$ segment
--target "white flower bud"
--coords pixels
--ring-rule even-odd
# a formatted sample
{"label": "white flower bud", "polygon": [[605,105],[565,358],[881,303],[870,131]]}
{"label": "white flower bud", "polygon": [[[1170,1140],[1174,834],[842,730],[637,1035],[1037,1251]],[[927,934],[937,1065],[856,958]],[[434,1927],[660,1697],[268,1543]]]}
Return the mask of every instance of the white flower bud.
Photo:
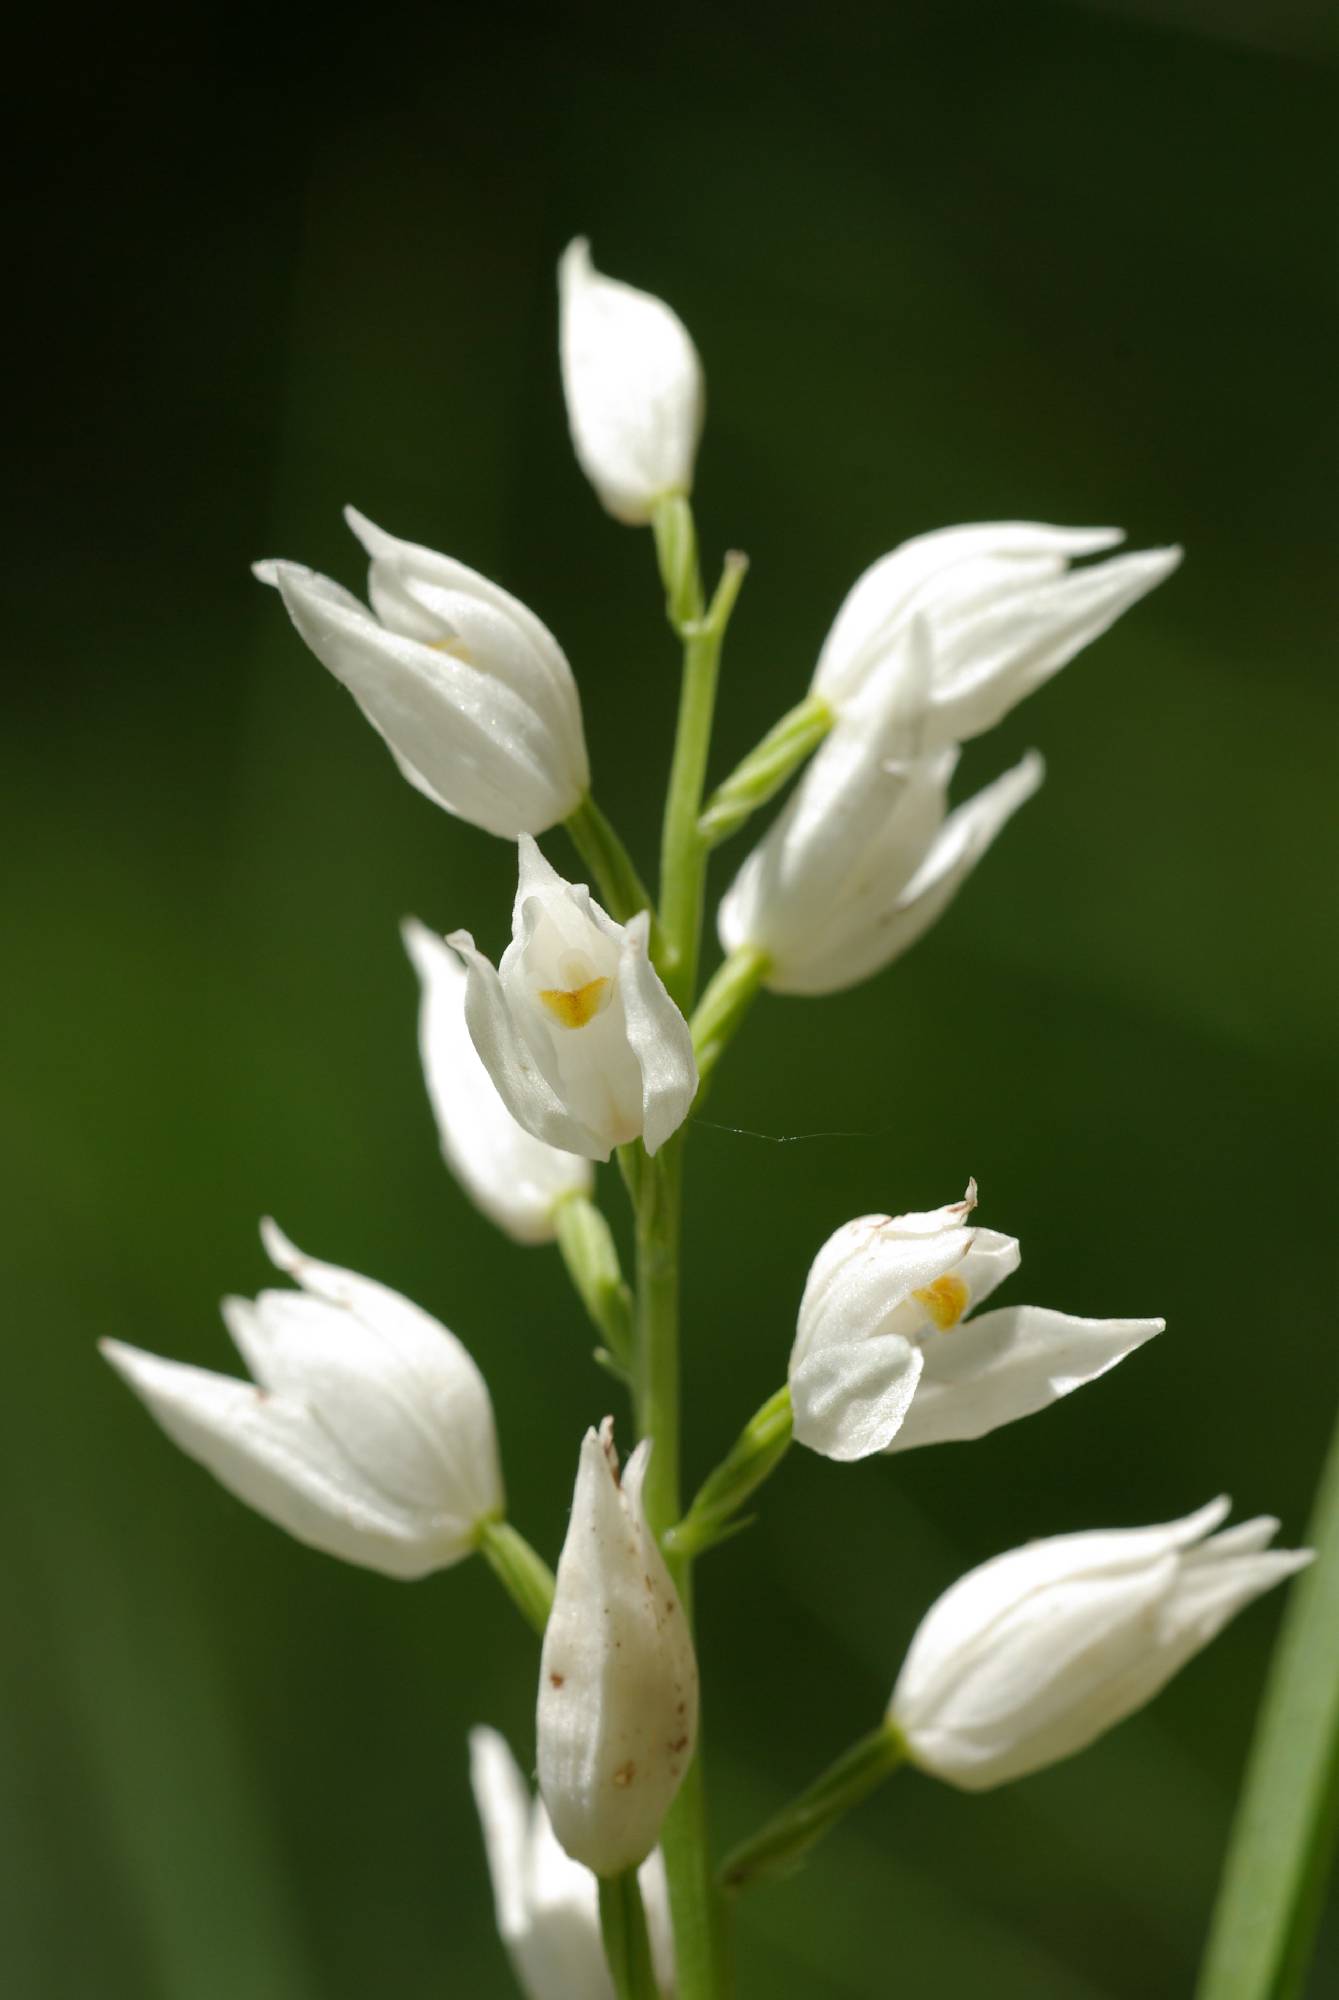
{"label": "white flower bud", "polygon": [[821,1454],[843,1462],[933,1443],[976,1438],[1044,1407],[1102,1375],[1164,1327],[1160,1319],[1093,1320],[1028,1306],[998,1309],[969,1320],[965,1316],[1019,1267],[1017,1240],[969,1223],[977,1192],[973,1181],[962,1201],[931,1212],[859,1217],[833,1233],[814,1260],[803,1295],[789,1370],[795,1439]]}
{"label": "white flower bud", "polygon": [[649,961],[647,912],[641,912],[625,927],[613,921],[582,886],[573,886],[557,874],[530,839],[521,839],[512,939],[496,970],[465,931],[454,932],[447,939],[467,963],[466,1018],[471,1038],[506,1107],[525,1129],[551,1146],[592,1159],[607,1160],[613,1148],[640,1136],[653,1155],[686,1118],[697,1088],[697,1073],[689,1027]]}
{"label": "white flower bud", "polygon": [[641,1491],[651,1442],[644,1439],[629,1459],[620,1484],[610,1418],[599,1432],[588,1430],[582,1448],[569,1526],[556,1575],[554,1601],[543,1644],[537,1717],[538,1776],[542,1795],[557,1837],[569,1855],[603,1877],[640,1864],[650,1852],[695,1750],[698,1704],[698,1675],[694,1649],[678,1597],[644,1513]]}
{"label": "white flower bud", "polygon": [[591,1193],[594,1173],[588,1160],[547,1145],[519,1126],[502,1101],[471,1040],[465,1019],[466,968],[448,945],[412,918],[403,927],[404,942],[421,980],[419,1039],[422,1064],[444,1158],[473,1202],[515,1241],[529,1245],[552,1241],[557,1233],[556,1210],[567,1195]]}
{"label": "white flower bud", "polygon": [[349,690],[414,787],[452,813],[502,838],[545,831],[572,813],[589,789],[589,771],[577,690],[565,656],[546,626],[517,599],[461,563],[425,548],[395,539],[350,508],[345,517],[370,554],[370,611],[338,584],[298,564],[273,560],[255,565],[256,576],[278,589],[296,628],[323,665]]}
{"label": "white flower bud", "polygon": [[922,1621],[898,1677],[888,1715],[921,1768],[966,1790],[984,1790],[1049,1765],[1082,1749],[1148,1700],[1246,1604],[1311,1561],[1312,1551],[1267,1551],[1279,1523],[1262,1517],[1206,1540],[1230,1510],[1222,1497],[1184,1519],[1158,1527],[1073,1534],[1030,1543],[972,1571],[942,1596]]}
{"label": "white flower bud", "polygon": [[[493,1730],[481,1727],[470,1732],[471,1782],[483,1832],[494,1896],[498,1929],[526,2000],[615,2000],[602,1942],[595,1876],[563,1851],[555,1838],[542,1800],[533,1798],[504,1739]],[[658,1849],[641,1865],[639,1880],[658,1985],[663,1994],[673,1993],[674,1959],[664,1862]]]}
{"label": "white flower bud", "polygon": [[[1034,752],[951,813],[947,794],[957,755],[951,750],[903,762],[895,755],[916,710],[917,690],[929,681],[928,629],[918,622],[912,632],[913,680],[904,679],[899,660],[885,665],[822,744],[781,814],[744,863],[718,909],[718,932],[726,952],[753,946],[770,961],[764,983],[775,992],[815,995],[841,990],[868,978],[906,951],[937,920],[1008,820],[1042,783],[1043,763]],[[895,679],[902,684],[895,700],[888,691]]]}
{"label": "white flower bud", "polygon": [[492,1409],[484,1379],[460,1342],[428,1314],[374,1280],[302,1256],[268,1220],[261,1233],[272,1262],[296,1279],[302,1291],[265,1291],[254,1303],[234,1298],[223,1302],[225,1323],[254,1378],[251,1383],[166,1360],[112,1340],[102,1350],[173,1441],[241,1499],[305,1544],[393,1577],[413,1578],[454,1564],[471,1552],[479,1521],[502,1513],[503,1497]]}
{"label": "white flower bud", "polygon": [[703,418],[704,394],[701,364],[689,334],[675,313],[658,298],[596,272],[585,238],[570,243],[559,266],[561,370],[571,432],[578,461],[608,513],[632,525],[648,522],[658,499],[689,493]]}
{"label": "white flower bud", "polygon": [[1069,559],[1109,548],[1124,538],[1116,529],[1067,530],[1034,523],[990,523],[935,531],[908,541],[870,567],[850,590],[824,643],[811,688],[842,713],[891,659],[911,671],[908,650],[912,621],[920,616],[930,626],[934,669],[915,736],[922,752],[967,740],[992,726],[1108,628],[1128,608],[1178,567],[1182,551],[1174,547],[1127,554],[1072,570]]}

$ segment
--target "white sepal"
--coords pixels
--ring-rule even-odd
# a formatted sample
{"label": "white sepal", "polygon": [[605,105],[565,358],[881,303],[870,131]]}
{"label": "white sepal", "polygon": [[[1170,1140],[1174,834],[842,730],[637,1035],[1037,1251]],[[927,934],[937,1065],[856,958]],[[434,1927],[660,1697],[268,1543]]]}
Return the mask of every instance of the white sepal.
{"label": "white sepal", "polygon": [[572,438],[578,460],[606,510],[625,524],[645,524],[659,499],[690,492],[703,419],[704,391],[701,363],[689,334],[675,313],[661,300],[595,271],[585,238],[570,243],[559,265],[561,370]]}
{"label": "white sepal", "polygon": [[686,1118],[696,1092],[697,1074],[690,1031],[648,958],[649,917],[642,911],[625,926],[613,921],[582,886],[568,883],[550,866],[532,840],[519,843],[519,878],[511,941],[496,970],[464,930],[447,938],[467,964],[466,1020],[473,1043],[509,1112],[526,1130],[553,1147],[591,1159],[607,1160],[614,1147],[639,1137],[653,1154]]}
{"label": "white sepal", "polygon": [[515,1241],[528,1245],[552,1241],[556,1234],[556,1208],[567,1195],[591,1193],[594,1175],[588,1160],[550,1146],[521,1127],[506,1108],[474,1046],[465,1022],[466,969],[454,951],[422,924],[410,918],[403,926],[404,943],[421,981],[419,1042],[422,1065],[445,1160],[473,1202]]}
{"label": "white sepal", "polygon": [[255,565],[256,576],[278,589],[298,631],[315,655],[351,693],[415,788],[452,813],[502,838],[544,831],[571,814],[589,789],[589,771],[578,696],[567,659],[550,632],[527,607],[481,575],[446,556],[388,535],[351,508],[346,518],[370,554],[370,611],[341,586],[299,564],[274,560]]}
{"label": "white sepal", "polygon": [[802,1298],[789,1372],[795,1438],[823,1455],[843,1461],[940,1442],[978,1438],[1095,1380],[1163,1328],[1161,1319],[1093,1321],[1033,1307],[1005,1308],[971,1319],[966,1316],[1019,1267],[1017,1240],[970,1224],[977,1191],[973,1181],[963,1201],[929,1213],[861,1217],[837,1230],[815,1257]]}
{"label": "white sepal", "polygon": [[503,1496],[491,1402],[480,1372],[456,1336],[400,1295],[365,1277],[303,1257],[268,1220],[261,1233],[272,1262],[296,1279],[302,1291],[264,1291],[256,1301],[225,1300],[224,1319],[254,1379],[251,1383],[160,1358],[116,1341],[102,1342],[103,1352],[176,1444],[205,1467],[231,1492],[307,1545],[395,1577],[414,1578],[455,1563],[471,1553],[479,1521],[502,1512]]}
{"label": "white sepal", "polygon": [[1125,554],[1072,570],[1071,558],[1103,551],[1123,539],[1120,529],[1067,530],[1034,523],[992,523],[941,530],[909,540],[871,566],[848,593],[822,648],[811,687],[841,714],[891,664],[909,674],[912,622],[921,617],[931,630],[934,671],[914,737],[922,753],[967,740],[988,728],[1055,673],[1177,567],[1182,553],[1174,547]]}
{"label": "white sepal", "polygon": [[641,1863],[657,1842],[661,1824],[693,1755],[697,1729],[698,1675],[693,1645],[677,1594],[645,1517],[641,1493],[651,1441],[639,1443],[620,1478],[609,1418],[599,1432],[590,1429],[583,1441],[568,1531],[557,1570],[553,1606],[544,1637],[537,1716],[539,1786],[557,1838],[569,1855],[605,1877]]}
{"label": "white sepal", "polygon": [[742,867],[718,909],[718,932],[727,953],[751,945],[770,961],[765,983],[772,991],[813,995],[839,991],[863,980],[898,958],[936,921],[1010,817],[1042,782],[1042,761],[1034,752],[951,813],[946,798],[957,755],[951,750],[900,762],[893,755],[929,675],[928,632],[919,624],[912,632],[919,673],[895,701],[887,693],[894,674],[887,666],[825,740],[785,808]]}
{"label": "white sepal", "polygon": [[[482,1827],[494,1895],[498,1930],[527,2000],[615,2000],[601,1938],[596,1877],[566,1854],[556,1840],[541,1798],[533,1797],[503,1737],[480,1726],[469,1733],[471,1782]],[[658,1985],[666,1996],[674,1991],[673,1948],[663,1859],[658,1848],[641,1866],[639,1877]]]}
{"label": "white sepal", "polygon": [[1075,1534],[1029,1543],[970,1572],[936,1602],[914,1637],[894,1689],[889,1714],[919,1766],[967,1790],[985,1790],[1070,1756],[1145,1703],[1246,1604],[1311,1561],[1311,1551],[1268,1551],[1279,1523],[1262,1517],[1208,1540],[1231,1504],[1220,1498],[1182,1520],[1146,1529]]}

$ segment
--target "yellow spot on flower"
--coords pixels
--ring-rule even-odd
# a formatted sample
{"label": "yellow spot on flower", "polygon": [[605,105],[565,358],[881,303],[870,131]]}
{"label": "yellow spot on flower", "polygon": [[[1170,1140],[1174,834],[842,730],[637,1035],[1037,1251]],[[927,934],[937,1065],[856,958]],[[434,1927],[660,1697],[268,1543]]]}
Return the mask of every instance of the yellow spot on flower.
{"label": "yellow spot on flower", "polygon": [[609,977],[598,977],[570,990],[558,989],[541,989],[538,997],[556,1021],[565,1028],[576,1029],[583,1027],[602,1010],[608,1001],[611,983]]}
{"label": "yellow spot on flower", "polygon": [[945,1274],[934,1280],[929,1286],[914,1290],[912,1296],[922,1303],[939,1331],[948,1331],[959,1323],[968,1304],[968,1289],[963,1280],[951,1274]]}
{"label": "yellow spot on flower", "polygon": [[468,648],[455,634],[428,643],[431,650],[435,650],[455,658],[466,664],[473,664],[473,658]]}

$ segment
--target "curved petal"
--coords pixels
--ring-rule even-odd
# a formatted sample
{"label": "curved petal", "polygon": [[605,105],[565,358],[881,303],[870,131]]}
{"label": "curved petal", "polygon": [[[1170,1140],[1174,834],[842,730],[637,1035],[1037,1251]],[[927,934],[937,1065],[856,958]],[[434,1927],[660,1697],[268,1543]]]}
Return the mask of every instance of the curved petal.
{"label": "curved petal", "polygon": [[619,983],[625,1011],[627,1037],[642,1076],[643,1139],[647,1153],[653,1155],[687,1118],[699,1083],[689,1024],[666,990],[648,955],[649,915],[643,910],[626,925],[620,956]]}
{"label": "curved petal", "polygon": [[833,1460],[850,1463],[886,1449],[912,1406],[923,1367],[923,1351],[897,1333],[876,1333],[840,1347],[816,1346],[791,1367],[789,1379],[796,1441]]}
{"label": "curved petal", "polygon": [[1105,1373],[1164,1327],[1162,1319],[1105,1320],[1080,1318],[1041,1308],[1022,1305],[981,1314],[927,1341],[924,1370],[916,1399],[901,1429],[885,1449],[895,1452],[930,1444],[978,1438],[1013,1420],[1030,1415]]}
{"label": "curved petal", "polygon": [[515,1025],[497,971],[465,930],[451,933],[445,941],[465,959],[468,975],[465,1014],[471,1040],[508,1111],[524,1129],[551,1146],[586,1158],[607,1161],[612,1149],[610,1143],[572,1115],[538,1065],[533,1053]]}
{"label": "curved petal", "polygon": [[392,1505],[385,1496],[359,1481],[342,1453],[301,1406],[252,1385],[185,1364],[171,1362],[116,1341],[104,1341],[101,1350],[176,1445],[212,1473],[226,1489],[301,1542],[342,1559],[405,1580],[451,1565],[465,1553],[451,1534],[435,1544],[424,1540],[422,1519]]}
{"label": "curved petal", "polygon": [[589,1160],[546,1144],[519,1125],[502,1100],[470,1037],[464,1016],[468,972],[453,950],[422,924],[411,918],[401,927],[405,945],[421,981],[419,1037],[422,1064],[444,1159],[474,1203],[515,1241],[530,1245],[554,1239],[556,1205],[569,1193],[589,1193],[594,1180]]}

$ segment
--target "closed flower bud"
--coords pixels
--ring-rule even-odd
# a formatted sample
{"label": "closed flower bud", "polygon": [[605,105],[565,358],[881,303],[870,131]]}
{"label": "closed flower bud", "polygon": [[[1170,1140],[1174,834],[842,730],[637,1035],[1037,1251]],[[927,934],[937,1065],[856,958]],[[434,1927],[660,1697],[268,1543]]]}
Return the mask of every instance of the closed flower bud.
{"label": "closed flower bud", "polygon": [[585,239],[570,243],[559,266],[561,370],[571,432],[578,460],[606,510],[624,524],[645,524],[660,499],[690,492],[703,417],[704,393],[701,364],[691,338],[675,313],[658,298],[595,271]]}
{"label": "closed flower bud", "polygon": [[404,926],[404,942],[421,980],[419,1043],[424,1073],[445,1160],[473,1202],[516,1242],[531,1244],[553,1241],[557,1233],[557,1209],[570,1194],[590,1194],[594,1176],[589,1160],[551,1147],[522,1128],[508,1111],[472,1043],[465,1019],[466,969],[453,950],[421,924],[411,919]]}
{"label": "closed flower bud", "polygon": [[370,555],[370,611],[341,586],[298,564],[273,560],[256,565],[256,576],[278,589],[296,628],[316,656],[347,689],[386,742],[402,773],[427,798],[482,829],[505,838],[545,831],[571,814],[589,790],[589,771],[577,690],[565,656],[546,626],[517,599],[464,565],[423,547],[398,541],[349,508],[345,516]]}
{"label": "closed flower bud", "polygon": [[[542,1801],[531,1794],[504,1739],[494,1731],[480,1726],[470,1733],[471,1782],[484,1836],[499,1932],[526,2000],[615,2000],[601,1937],[596,1880],[589,1870],[570,1858],[556,1841]],[[666,1995],[674,1991],[673,1951],[664,1863],[658,1848],[640,1868],[639,1880],[659,1989]]]}
{"label": "closed flower bud", "polygon": [[971,1571],[935,1603],[914,1637],[894,1690],[888,1715],[917,1765],[965,1790],[984,1790],[1049,1765],[1082,1749],[1148,1700],[1246,1604],[1311,1561],[1311,1551],[1269,1551],[1278,1521],[1261,1517],[1214,1536],[1231,1503],[1222,1497],[1184,1519],[1158,1527],[1073,1534],[1030,1543]]}
{"label": "closed flower bud", "polygon": [[727,953],[750,946],[769,961],[764,983],[775,992],[814,995],[845,989],[876,973],[906,951],[936,921],[1015,810],[1037,790],[1044,772],[1035,752],[950,813],[947,795],[957,756],[952,750],[900,761],[895,753],[914,717],[918,690],[929,681],[928,628],[918,624],[912,634],[913,679],[903,681],[900,661],[885,665],[818,750],[786,807],[744,863],[718,910],[718,930]]}
{"label": "closed flower bud", "polygon": [[261,1233],[272,1261],[303,1288],[224,1301],[224,1320],[255,1381],[249,1382],[165,1360],[115,1341],[102,1342],[103,1352],[175,1443],[209,1470],[231,1492],[304,1543],[348,1561],[403,1579],[450,1566],[471,1553],[480,1521],[502,1513],[503,1497],[492,1409],[483,1378],[460,1341],[426,1313],[375,1281],[303,1256],[267,1221]]}
{"label": "closed flower bud", "polygon": [[1177,568],[1182,553],[1176,547],[1129,553],[1073,570],[1069,559],[1107,549],[1122,539],[1121,530],[1067,530],[1033,523],[993,523],[941,530],[910,540],[868,568],[849,593],[824,643],[811,689],[841,714],[890,661],[907,660],[911,626],[918,616],[930,627],[934,669],[915,736],[923,752],[967,740],[989,728],[1108,628],[1123,612]]}
{"label": "closed flower bud", "polygon": [[847,1461],[932,1443],[976,1438],[1040,1409],[1103,1374],[1164,1327],[1159,1319],[1093,1320],[1028,1306],[1002,1308],[968,1319],[967,1315],[1019,1267],[1017,1239],[971,1224],[977,1189],[972,1181],[963,1200],[932,1212],[865,1216],[842,1226],[822,1247],[811,1268],[802,1299],[789,1373],[795,1439],[829,1458]]}
{"label": "closed flower bud", "polygon": [[533,841],[521,839],[512,939],[496,969],[461,930],[447,939],[467,963],[466,1020],[473,1043],[507,1108],[520,1126],[549,1145],[591,1159],[607,1160],[614,1147],[640,1137],[653,1155],[686,1118],[696,1090],[697,1076],[690,1031],[648,958],[649,915],[643,911],[622,927],[594,902],[587,887],[570,885],[548,864]]}
{"label": "closed flower bud", "polygon": [[646,1439],[634,1450],[620,1481],[610,1418],[598,1433],[591,1429],[583,1442],[569,1526],[556,1576],[555,1594],[542,1651],[537,1721],[538,1781],[556,1836],[567,1853],[600,1876],[611,1876],[642,1863],[658,1840],[661,1824],[693,1755],[697,1729],[698,1677],[693,1646],[678,1597],[642,1508],[642,1485],[651,1444]]}

